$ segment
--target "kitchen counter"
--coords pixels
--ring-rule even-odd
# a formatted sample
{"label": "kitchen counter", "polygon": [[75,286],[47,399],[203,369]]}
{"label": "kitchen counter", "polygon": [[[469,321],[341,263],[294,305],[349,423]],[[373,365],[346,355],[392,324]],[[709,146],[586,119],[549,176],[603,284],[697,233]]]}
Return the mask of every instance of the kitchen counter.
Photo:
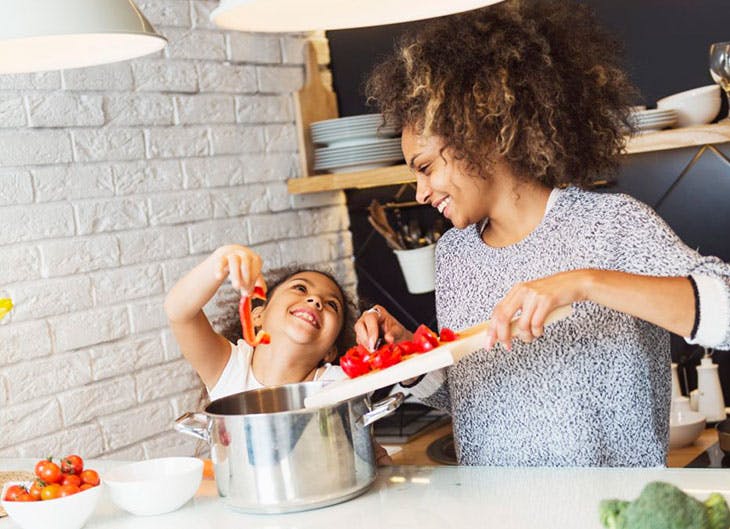
{"label": "kitchen counter", "polygon": [[[193,500],[176,512],[153,517],[136,517],[116,508],[105,495],[94,515],[85,527],[89,529],[223,529],[258,528],[281,529],[350,529],[401,528],[438,529],[497,526],[504,529],[600,529],[597,507],[600,500],[608,497],[634,498],[649,481],[660,480],[671,482],[702,500],[712,491],[718,491],[730,500],[730,470],[688,469],[522,468],[393,466],[381,468],[375,485],[363,495],[348,502],[312,511],[282,515],[249,515],[229,510],[217,495],[214,481],[205,479]],[[0,469],[31,469],[34,461],[0,459]],[[99,469],[103,480],[104,471],[119,462],[89,460],[89,465]],[[18,526],[5,517],[0,522],[0,529],[14,529]]]}

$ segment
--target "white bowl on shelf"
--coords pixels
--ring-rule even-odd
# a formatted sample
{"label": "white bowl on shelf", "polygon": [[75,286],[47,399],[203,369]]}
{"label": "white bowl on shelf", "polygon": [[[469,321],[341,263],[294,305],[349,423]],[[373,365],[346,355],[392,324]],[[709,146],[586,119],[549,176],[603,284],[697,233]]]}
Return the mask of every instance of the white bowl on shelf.
{"label": "white bowl on shelf", "polygon": [[[79,529],[84,526],[95,510],[101,495],[103,483],[72,495],[51,500],[23,502],[2,500],[2,506],[14,522],[23,529],[38,529],[42,528],[65,529]],[[20,482],[14,481],[6,484],[3,488],[0,498],[4,498],[8,487],[12,485],[30,485],[32,482]]]}
{"label": "white bowl on shelf", "polygon": [[664,110],[673,109],[677,112],[678,120],[678,127],[684,127],[709,123],[715,119],[720,111],[721,103],[720,85],[713,84],[678,93],[658,100],[656,108]]}
{"label": "white bowl on shelf", "polygon": [[705,428],[705,416],[695,411],[679,410],[674,410],[670,413],[669,442],[669,448],[671,449],[684,447],[692,444],[701,434]]}
{"label": "white bowl on shelf", "polygon": [[102,476],[108,488],[112,501],[121,508],[135,515],[156,515],[173,511],[181,507],[194,496],[201,483],[203,471],[203,461],[193,457],[168,457],[141,461],[112,468]]}

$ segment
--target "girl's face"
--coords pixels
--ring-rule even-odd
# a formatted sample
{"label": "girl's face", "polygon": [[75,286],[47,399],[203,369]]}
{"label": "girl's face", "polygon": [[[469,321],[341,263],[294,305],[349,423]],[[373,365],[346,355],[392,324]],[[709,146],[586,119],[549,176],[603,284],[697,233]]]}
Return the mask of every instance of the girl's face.
{"label": "girl's face", "polygon": [[487,217],[491,191],[488,179],[466,174],[462,160],[455,160],[449,150],[442,151],[445,142],[438,136],[424,136],[417,133],[411,128],[404,128],[402,135],[402,148],[406,162],[417,179],[417,187],[416,198],[419,203],[432,205],[457,228],[462,229]]}
{"label": "girl's face", "polygon": [[320,360],[333,361],[336,355],[334,344],[344,322],[344,302],[339,287],[325,275],[315,272],[307,271],[295,274],[287,279],[274,290],[261,314],[263,327],[274,338],[282,333],[292,342],[299,345],[309,345],[313,354],[318,354]]}

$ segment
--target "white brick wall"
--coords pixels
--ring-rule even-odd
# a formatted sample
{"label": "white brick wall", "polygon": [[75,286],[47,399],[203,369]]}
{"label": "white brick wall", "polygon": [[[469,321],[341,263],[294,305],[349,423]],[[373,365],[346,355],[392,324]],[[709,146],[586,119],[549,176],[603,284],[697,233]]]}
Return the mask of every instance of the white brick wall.
{"label": "white brick wall", "polygon": [[[0,297],[12,297],[17,307],[0,324],[0,456],[40,457],[78,451],[82,456],[138,458],[192,453],[198,442],[171,431],[176,416],[197,407],[201,384],[181,355],[166,325],[162,305],[163,296],[176,280],[217,246],[231,242],[250,244],[263,255],[268,269],[292,263],[329,265],[351,290],[355,280],[344,197],[340,192],[294,197],[287,193],[285,180],[297,175],[296,140],[291,92],[303,83],[303,47],[307,37],[315,40],[322,65],[329,61],[327,42],[320,36],[226,33],[215,29],[207,19],[215,0],[137,0],[138,5],[171,43],[163,53],[129,62],[79,70],[0,76]],[[207,308],[214,318],[220,311],[212,302]]]}

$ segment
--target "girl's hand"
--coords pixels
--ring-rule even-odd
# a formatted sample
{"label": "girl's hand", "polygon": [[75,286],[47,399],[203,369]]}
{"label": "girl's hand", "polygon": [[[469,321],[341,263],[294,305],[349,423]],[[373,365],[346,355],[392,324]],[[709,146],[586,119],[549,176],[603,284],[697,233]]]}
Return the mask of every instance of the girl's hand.
{"label": "girl's hand", "polygon": [[490,349],[499,341],[510,351],[512,342],[511,323],[514,318],[518,317],[517,330],[517,338],[529,343],[543,334],[545,319],[551,311],[561,306],[585,300],[590,280],[590,270],[575,270],[560,273],[537,280],[516,284],[494,308],[491,319],[492,323],[488,329],[486,349]]}
{"label": "girl's hand", "polygon": [[262,267],[262,258],[256,253],[243,245],[227,245],[217,249],[212,256],[216,280],[222,281],[228,276],[234,288],[241,291],[242,295],[250,296],[253,292],[255,286],[260,286],[266,293],[266,284],[261,273]]}
{"label": "girl's hand", "polygon": [[356,335],[357,343],[373,351],[380,335],[388,343],[393,343],[412,338],[412,334],[383,307],[379,305],[375,305],[370,309],[366,310],[355,323],[354,328]]}

